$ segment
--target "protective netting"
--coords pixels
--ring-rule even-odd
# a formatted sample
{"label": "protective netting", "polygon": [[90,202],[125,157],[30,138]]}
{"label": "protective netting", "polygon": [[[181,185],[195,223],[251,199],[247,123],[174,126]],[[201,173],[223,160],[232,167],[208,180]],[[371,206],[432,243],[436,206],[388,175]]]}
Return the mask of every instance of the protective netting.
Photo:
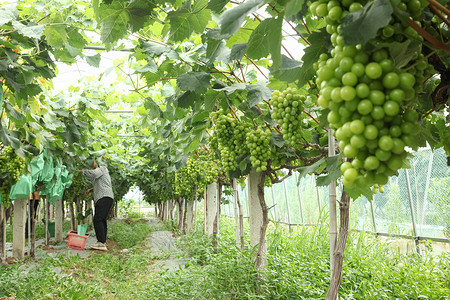
{"label": "protective netting", "polygon": [[[372,204],[364,196],[351,203],[351,228],[379,233],[436,238],[450,238],[450,169],[447,165],[447,157],[443,149],[433,150],[423,150],[415,153],[410,169],[403,169],[399,171],[399,176],[391,177],[384,187],[385,192],[375,194]],[[274,221],[293,225],[302,224],[317,224],[328,219],[329,206],[328,187],[316,187],[314,175],[301,178],[298,184],[297,176],[292,176],[283,182],[270,187],[265,188],[266,203],[270,209],[269,218]],[[243,207],[244,216],[248,217],[247,188],[238,187],[239,195]],[[230,203],[222,206],[223,215],[234,216],[234,202],[231,196],[225,196]],[[340,199],[341,187],[337,188],[337,198]]]}

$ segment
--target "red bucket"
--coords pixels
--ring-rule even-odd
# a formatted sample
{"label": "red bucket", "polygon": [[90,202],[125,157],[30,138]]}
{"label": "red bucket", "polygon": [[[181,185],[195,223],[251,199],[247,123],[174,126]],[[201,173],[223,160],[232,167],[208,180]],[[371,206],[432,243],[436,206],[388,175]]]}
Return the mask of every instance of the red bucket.
{"label": "red bucket", "polygon": [[89,236],[89,234],[83,235],[79,235],[78,236],[77,231],[71,231],[69,232],[68,237],[68,247],[75,250],[83,250],[84,247]]}

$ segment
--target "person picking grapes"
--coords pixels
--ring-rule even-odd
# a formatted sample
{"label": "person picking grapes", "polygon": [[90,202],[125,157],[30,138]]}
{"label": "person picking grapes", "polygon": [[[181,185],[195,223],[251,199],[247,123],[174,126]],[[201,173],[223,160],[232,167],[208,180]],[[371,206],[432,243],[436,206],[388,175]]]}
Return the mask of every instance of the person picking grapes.
{"label": "person picking grapes", "polygon": [[91,170],[78,170],[79,173],[83,173],[83,175],[93,183],[93,188],[89,189],[85,191],[85,196],[91,192],[93,192],[95,207],[94,219],[93,219],[95,234],[96,232],[97,242],[91,245],[91,249],[106,251],[108,250],[106,246],[107,230],[107,217],[112,206],[114,197],[109,172],[106,166],[98,166],[97,162],[93,160]]}

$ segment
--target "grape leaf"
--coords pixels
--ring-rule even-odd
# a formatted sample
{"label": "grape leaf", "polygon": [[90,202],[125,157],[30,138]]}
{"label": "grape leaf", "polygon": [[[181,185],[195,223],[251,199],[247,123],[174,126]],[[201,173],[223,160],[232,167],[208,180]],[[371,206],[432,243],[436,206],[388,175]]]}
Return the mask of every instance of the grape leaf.
{"label": "grape leaf", "polygon": [[211,75],[209,73],[203,72],[193,72],[189,73],[186,73],[181,75],[177,77],[177,83],[181,90],[186,91],[194,91],[200,93],[205,92],[210,86]]}
{"label": "grape leaf", "polygon": [[2,7],[0,7],[0,26],[1,26],[9,22],[9,21],[14,20],[18,17],[18,10],[15,5],[6,5]]}
{"label": "grape leaf", "polygon": [[320,54],[327,52],[327,51],[331,44],[328,33],[323,29],[318,32],[314,32],[307,38],[311,45],[304,50],[304,54],[302,57],[303,65],[301,66],[301,70],[300,74],[298,78],[298,86],[303,86],[314,76],[315,72],[313,64],[318,61]]}
{"label": "grape leaf", "polygon": [[393,9],[389,0],[374,0],[376,1],[371,1],[366,4],[363,9],[350,13],[342,19],[342,27],[341,34],[344,38],[345,44],[353,45],[360,44],[364,44],[371,39],[375,37],[378,30],[388,25],[392,18]]}
{"label": "grape leaf", "polygon": [[407,41],[401,42],[380,43],[376,45],[382,47],[387,47],[391,58],[394,63],[395,67],[401,68],[407,65],[416,54],[420,46],[419,42],[415,40],[408,39]]}
{"label": "grape leaf", "polygon": [[206,56],[209,60],[210,63],[214,63],[216,61],[227,63],[229,62],[229,58],[230,50],[225,44],[226,44],[224,40],[211,40],[211,39],[207,41],[207,43]]}
{"label": "grape leaf", "polygon": [[170,25],[170,39],[173,41],[182,41],[191,36],[194,32],[198,33],[202,33],[205,29],[207,25],[211,18],[211,11],[205,8],[207,1],[205,0],[196,0],[191,5],[191,1],[186,1],[178,10],[174,11],[168,13],[167,18]]}
{"label": "grape leaf", "polygon": [[127,9],[129,15],[131,29],[134,33],[144,27],[147,22],[153,22],[151,17],[152,11],[155,7],[154,1],[142,0],[137,0],[135,1],[130,1],[131,5]]}
{"label": "grape leaf", "polygon": [[186,92],[182,94],[177,98],[178,106],[182,108],[186,108],[191,107],[194,105],[195,101],[195,99],[199,96],[193,92],[189,91],[186,91]]}
{"label": "grape leaf", "polygon": [[272,93],[271,89],[266,86],[268,82],[264,80],[262,80],[247,86],[246,89],[248,92],[247,99],[248,97],[249,107],[253,107],[259,103],[264,100],[269,100],[271,97],[271,93]]}
{"label": "grape leaf", "polygon": [[233,34],[237,32],[244,21],[247,15],[257,10],[264,2],[259,0],[249,0],[242,3],[237,6],[227,10],[223,13],[219,22],[222,34]]}
{"label": "grape leaf", "polygon": [[325,162],[325,158],[323,158],[308,166],[297,168],[296,170],[299,174],[299,179],[309,174],[313,173]]}
{"label": "grape leaf", "polygon": [[326,186],[330,184],[331,182],[335,181],[341,176],[341,172],[339,167],[338,164],[339,159],[339,155],[334,155],[336,156],[331,156],[326,158],[326,160],[327,164],[326,169],[328,173],[327,175],[319,176],[316,181],[317,186]]}
{"label": "grape leaf", "polygon": [[272,18],[266,19],[260,23],[250,36],[247,46],[246,52],[249,57],[255,59],[259,59],[265,57],[267,57],[270,52],[274,67],[281,64],[281,50],[282,28],[282,23],[283,19],[282,15],[277,18]]}
{"label": "grape leaf", "polygon": [[106,43],[114,43],[127,34],[129,15],[122,3],[118,1],[114,1],[111,5],[103,4],[100,5],[99,14],[99,22],[101,26],[101,40]]}
{"label": "grape leaf", "polygon": [[13,21],[12,24],[14,28],[18,30],[18,32],[24,36],[31,38],[38,39],[42,36],[43,32],[44,32],[45,26],[36,24],[31,22],[27,25],[25,25],[17,21]]}
{"label": "grape leaf", "polygon": [[230,0],[213,0],[209,1],[207,8],[216,13],[220,13],[225,6],[229,1]]}
{"label": "grape leaf", "polygon": [[[278,67],[272,67],[270,70],[272,75],[279,80],[289,82],[287,83],[293,82],[303,75],[303,76],[307,75],[302,73],[302,62],[295,60],[293,60],[286,56],[282,55],[281,65]],[[314,74],[314,70],[311,68],[309,71],[304,73],[309,73],[307,76],[310,80]]]}
{"label": "grape leaf", "polygon": [[88,56],[86,56],[86,62],[90,65],[97,68],[99,67],[101,57],[100,54],[97,53],[96,55]]}
{"label": "grape leaf", "polygon": [[305,0],[290,0],[286,5],[285,12],[286,10],[286,18],[288,18],[297,14],[302,8],[305,3]]}
{"label": "grape leaf", "polygon": [[168,46],[153,42],[143,42],[142,45],[142,47],[146,53],[148,53],[150,57],[158,56],[171,50],[172,49]]}
{"label": "grape leaf", "polygon": [[230,55],[230,59],[233,60],[240,60],[243,58],[247,45],[247,43],[239,43],[233,45],[232,48]]}
{"label": "grape leaf", "polygon": [[274,132],[272,132],[271,135],[270,140],[271,138],[271,142],[279,148],[282,148],[284,146],[285,142],[285,141],[282,135],[278,133]]}
{"label": "grape leaf", "polygon": [[356,200],[361,196],[365,196],[369,201],[372,201],[373,199],[373,195],[374,195],[372,191],[369,187],[351,186],[353,187],[344,186],[344,191],[349,195],[351,199],[355,201]]}

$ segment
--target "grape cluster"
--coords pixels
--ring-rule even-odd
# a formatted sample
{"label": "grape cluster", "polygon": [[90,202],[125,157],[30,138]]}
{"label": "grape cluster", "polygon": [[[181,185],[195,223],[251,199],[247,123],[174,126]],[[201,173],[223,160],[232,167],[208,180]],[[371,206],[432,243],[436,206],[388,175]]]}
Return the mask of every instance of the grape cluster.
{"label": "grape cluster", "polygon": [[250,160],[253,167],[257,168],[256,171],[259,172],[267,170],[268,161],[273,155],[276,149],[270,147],[271,143],[271,132],[268,128],[264,130],[260,128],[247,132],[246,139],[246,145],[251,155]]}
{"label": "grape cluster", "polygon": [[234,117],[231,113],[227,113],[222,110],[212,113],[212,115],[216,122],[215,133],[215,137],[210,139],[210,146],[213,151],[216,146],[220,154],[220,164],[222,169],[226,172],[235,170],[237,167],[237,157],[244,154],[248,153],[248,150],[245,146],[246,135],[249,127],[245,125],[243,121],[240,121]]}
{"label": "grape cluster", "polygon": [[65,189],[64,193],[64,197],[65,201],[71,202],[75,202],[78,197],[81,200],[87,200],[92,195],[86,195],[88,196],[84,197],[84,192],[90,188],[90,184],[86,183],[84,175],[77,172],[75,172],[72,178],[72,183],[69,188]]}
{"label": "grape cluster", "polygon": [[299,94],[296,88],[288,88],[282,92],[275,90],[272,94],[270,103],[273,107],[272,114],[272,119],[276,121],[280,126],[283,137],[290,145],[294,145],[301,141],[302,137],[303,110],[303,106],[306,99],[305,96]]}
{"label": "grape cluster", "polygon": [[197,186],[197,191],[203,191],[207,184],[214,182],[216,179],[219,171],[216,163],[212,160],[210,155],[206,156],[196,154],[198,155],[191,155],[188,160],[185,166],[175,173],[175,179],[174,183],[175,189],[175,194],[179,196],[191,197],[193,192],[194,187]]}
{"label": "grape cluster", "polygon": [[[420,46],[410,64],[402,69],[396,67],[386,48],[376,46],[372,52],[364,51],[361,45],[344,45],[344,38],[340,35],[341,25],[341,18],[362,8],[369,1],[355,1],[351,0],[337,1],[319,0],[311,4],[310,9],[313,15],[324,17],[327,24],[326,30],[331,36],[331,41],[334,47],[331,51],[331,58],[326,53],[322,53],[319,60],[315,65],[317,76],[316,82],[320,89],[318,104],[324,108],[330,108],[327,118],[331,128],[336,129],[335,135],[339,142],[339,146],[346,157],[352,159],[341,165],[344,186],[370,186],[387,184],[388,177],[393,175],[403,166],[408,155],[405,149],[406,145],[414,149],[416,144],[414,135],[420,132],[419,115],[413,108],[418,93],[422,88],[421,84],[426,73],[431,71],[423,61]],[[400,42],[417,35],[394,17],[391,24],[380,30],[372,43],[378,44],[395,41]],[[420,17],[426,1],[410,0],[400,2],[399,7],[409,12],[412,16]]]}
{"label": "grape cluster", "polygon": [[25,167],[25,159],[15,153],[15,151],[9,146],[0,145],[0,170],[1,178],[0,180],[1,184],[0,188],[0,192],[2,196],[2,201],[5,206],[9,206],[9,194],[12,186],[18,182],[20,177]]}

